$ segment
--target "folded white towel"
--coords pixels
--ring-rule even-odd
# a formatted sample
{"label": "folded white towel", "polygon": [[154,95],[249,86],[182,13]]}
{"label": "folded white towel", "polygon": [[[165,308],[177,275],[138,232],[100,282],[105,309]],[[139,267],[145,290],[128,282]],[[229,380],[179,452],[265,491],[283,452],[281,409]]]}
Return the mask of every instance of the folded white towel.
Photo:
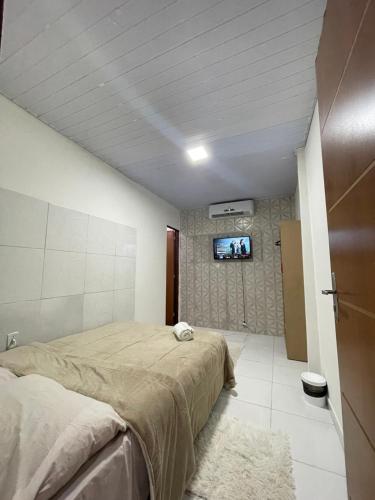
{"label": "folded white towel", "polygon": [[193,329],[188,323],[184,322],[180,322],[173,326],[173,332],[177,339],[177,340],[182,341],[188,341],[193,339],[194,335],[194,331]]}

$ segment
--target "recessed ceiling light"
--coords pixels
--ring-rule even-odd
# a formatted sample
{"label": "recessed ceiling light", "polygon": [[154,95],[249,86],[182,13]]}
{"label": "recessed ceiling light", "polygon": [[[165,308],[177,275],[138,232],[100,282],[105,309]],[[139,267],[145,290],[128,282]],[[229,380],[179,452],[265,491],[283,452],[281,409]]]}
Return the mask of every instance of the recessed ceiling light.
{"label": "recessed ceiling light", "polygon": [[200,146],[188,149],[187,149],[186,153],[193,162],[198,162],[207,159],[209,155],[208,154],[207,150],[203,146]]}

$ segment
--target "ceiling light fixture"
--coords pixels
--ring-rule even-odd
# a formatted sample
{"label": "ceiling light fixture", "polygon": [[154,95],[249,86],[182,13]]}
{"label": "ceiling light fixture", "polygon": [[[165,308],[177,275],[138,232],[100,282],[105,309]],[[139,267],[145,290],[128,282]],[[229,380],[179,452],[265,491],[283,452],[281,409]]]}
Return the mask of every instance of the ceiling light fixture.
{"label": "ceiling light fixture", "polygon": [[198,147],[191,148],[186,150],[187,155],[189,156],[190,160],[194,162],[198,162],[206,159],[210,156],[209,155],[205,147],[201,146],[196,146]]}

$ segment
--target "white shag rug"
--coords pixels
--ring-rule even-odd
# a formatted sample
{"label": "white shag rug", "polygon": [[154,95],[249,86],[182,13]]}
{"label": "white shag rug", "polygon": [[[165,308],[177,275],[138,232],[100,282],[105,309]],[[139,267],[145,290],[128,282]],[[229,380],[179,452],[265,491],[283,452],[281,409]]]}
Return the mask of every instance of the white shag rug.
{"label": "white shag rug", "polygon": [[292,466],[288,437],[283,434],[257,429],[233,418],[213,413],[205,427],[199,435],[195,443],[197,470],[186,492],[185,499],[224,500],[295,500]]}

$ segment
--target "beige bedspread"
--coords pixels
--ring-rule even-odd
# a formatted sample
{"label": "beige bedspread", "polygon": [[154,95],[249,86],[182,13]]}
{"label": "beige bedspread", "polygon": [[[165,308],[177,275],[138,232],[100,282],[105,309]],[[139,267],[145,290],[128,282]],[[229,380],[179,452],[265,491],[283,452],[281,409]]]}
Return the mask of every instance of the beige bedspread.
{"label": "beige bedspread", "polygon": [[234,386],[233,364],[224,338],[218,333],[200,330],[196,331],[194,340],[189,342],[178,342],[169,328],[131,322],[127,323],[115,323],[93,330],[54,341],[49,344],[37,343],[0,354],[0,366],[8,368],[18,375],[37,373],[51,378],[61,383],[67,388],[110,404],[127,423],[139,439],[149,471],[151,498],[159,500],[178,500],[182,498],[185,487],[194,471],[194,457],[193,440],[204,425],[223,385]]}

